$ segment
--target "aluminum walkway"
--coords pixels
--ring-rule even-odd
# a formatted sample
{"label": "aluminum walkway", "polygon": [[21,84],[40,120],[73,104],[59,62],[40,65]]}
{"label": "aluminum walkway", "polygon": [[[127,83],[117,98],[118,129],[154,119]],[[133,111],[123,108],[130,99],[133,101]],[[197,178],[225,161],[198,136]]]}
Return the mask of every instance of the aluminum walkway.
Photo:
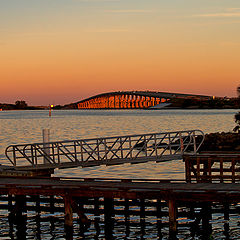
{"label": "aluminum walkway", "polygon": [[63,141],[44,143],[38,143],[19,145],[11,145],[7,147],[5,152],[7,157],[16,170],[33,170],[61,168],[84,167],[89,167],[103,165],[115,165],[127,163],[133,164],[154,161],[158,162],[181,159],[184,152],[197,153],[204,139],[204,135],[202,131],[198,130],[191,130],[187,131],[169,132],[136,135],[120,136],[104,138],[86,139]]}

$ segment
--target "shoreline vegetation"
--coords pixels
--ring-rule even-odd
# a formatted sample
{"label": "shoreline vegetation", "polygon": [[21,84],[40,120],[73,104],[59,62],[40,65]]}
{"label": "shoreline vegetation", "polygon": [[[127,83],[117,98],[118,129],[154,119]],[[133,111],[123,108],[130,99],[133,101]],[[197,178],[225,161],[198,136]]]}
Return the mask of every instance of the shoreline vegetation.
{"label": "shoreline vegetation", "polygon": [[[171,99],[171,105],[160,109],[163,109],[161,110],[168,109],[239,109],[240,107],[240,102],[239,98],[218,98],[207,100],[192,99],[186,98],[185,99],[181,98]],[[40,110],[49,109],[49,106],[29,106],[26,102],[22,100],[18,101],[17,101],[13,104],[4,103],[0,103],[0,110]],[[72,104],[60,105],[56,105],[51,108],[57,110],[72,109],[78,109],[77,104],[75,103],[70,103]],[[151,109],[154,110],[156,109]]]}
{"label": "shoreline vegetation", "polygon": [[215,132],[217,133],[213,133],[205,134],[205,138],[203,143],[199,150],[201,151],[199,152],[210,151],[221,151],[228,152],[240,151],[240,135],[239,133],[227,132]]}

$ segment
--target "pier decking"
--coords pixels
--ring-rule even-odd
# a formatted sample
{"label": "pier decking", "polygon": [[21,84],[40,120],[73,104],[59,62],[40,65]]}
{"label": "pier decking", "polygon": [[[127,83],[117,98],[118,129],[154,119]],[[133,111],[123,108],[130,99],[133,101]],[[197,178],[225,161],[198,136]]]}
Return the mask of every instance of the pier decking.
{"label": "pier decking", "polygon": [[[197,199],[199,201],[218,201],[220,196],[230,197],[232,202],[240,200],[240,183],[231,184],[223,183],[187,183],[182,180],[156,180],[158,179],[150,180],[144,179],[140,180],[128,179],[105,179],[107,178],[99,179],[89,178],[85,179],[61,178],[19,178],[12,177],[8,178],[0,178],[0,188],[1,194],[8,194],[45,195],[43,194],[64,196],[67,194],[73,197],[78,197],[82,196],[89,197],[109,197],[132,198],[138,198],[147,197],[160,198],[164,200],[168,200],[173,199],[181,201],[193,201]],[[190,194],[192,198],[188,198]]]}
{"label": "pier decking", "polygon": [[[199,218],[205,223],[209,221],[211,213],[211,205],[218,203],[222,204],[224,213],[229,219],[229,204],[240,202],[240,184],[210,183],[188,183],[178,180],[148,180],[138,179],[134,180],[128,179],[96,179],[90,178],[86,179],[58,178],[0,178],[0,192],[2,196],[9,196],[5,199],[8,203],[3,206],[10,211],[10,216],[21,217],[23,212],[28,209],[27,202],[35,202],[35,207],[31,205],[30,210],[40,211],[40,199],[37,201],[35,197],[43,196],[50,197],[49,201],[51,205],[49,209],[50,213],[60,209],[54,207],[56,197],[61,198],[64,206],[61,210],[65,212],[65,225],[71,228],[73,224],[73,211],[77,212],[81,222],[88,221],[85,214],[89,212],[89,208],[83,208],[84,204],[93,206],[90,212],[95,215],[104,214],[105,222],[112,222],[115,214],[122,214],[128,216],[132,214],[141,216],[141,218],[150,215],[158,216],[159,220],[163,216],[167,216],[162,213],[161,206],[168,207],[169,226],[170,234],[175,234],[177,230],[178,207],[183,207],[187,208],[185,217],[187,216],[192,218],[195,207],[199,207],[199,204],[203,203],[201,213],[205,211],[204,207],[208,207],[209,214],[205,216],[203,215],[194,217],[196,222],[200,221]],[[135,211],[129,209],[129,201],[139,201],[139,210]],[[120,211],[115,209],[115,206],[123,206],[124,210]],[[146,206],[153,206],[151,211],[146,211]],[[99,208],[100,204],[103,206],[102,212]],[[15,205],[11,202],[15,200]]]}

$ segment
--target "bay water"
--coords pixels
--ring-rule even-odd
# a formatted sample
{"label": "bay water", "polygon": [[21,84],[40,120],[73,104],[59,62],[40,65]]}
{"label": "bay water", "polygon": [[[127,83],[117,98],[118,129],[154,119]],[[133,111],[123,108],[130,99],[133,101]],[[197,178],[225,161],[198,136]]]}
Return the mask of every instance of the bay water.
{"label": "bay water", "polygon": [[[218,132],[229,132],[235,127],[234,114],[239,111],[230,109],[218,110],[171,110],[167,109],[163,110],[54,110],[49,118],[47,110],[21,111],[4,111],[0,112],[0,164],[10,164],[6,158],[4,152],[7,146],[14,144],[18,144],[42,142],[42,129],[50,129],[50,135],[51,141],[55,141],[101,137],[107,137],[123,135],[144,134],[171,131],[189,130],[200,129],[205,133]],[[55,176],[72,177],[121,178],[142,178],[161,179],[165,178],[178,179],[184,179],[184,163],[180,160],[161,163],[152,162],[141,164],[125,164],[117,166],[104,166],[88,168],[78,168],[59,170],[55,170]],[[104,234],[104,225],[100,223],[97,231],[93,224],[86,231],[79,234],[78,229],[74,229],[73,239],[168,239],[168,228],[163,228],[160,236],[155,226],[154,219],[146,219],[147,224],[142,232],[140,226],[133,223],[138,220],[131,219],[130,229],[126,230],[126,226],[120,224],[115,226],[112,236],[109,238]],[[43,222],[37,227],[34,219],[28,219],[24,238],[29,239],[65,239],[63,222],[56,222],[53,228],[47,220]],[[210,239],[240,239],[239,216],[237,212],[230,215],[231,219],[226,232],[225,223],[222,216],[214,214],[212,221],[213,231]],[[18,229],[9,227],[8,223],[7,212],[2,211],[0,214],[0,239],[20,239]],[[192,235],[190,230],[188,228],[179,230],[177,239],[206,239],[200,234]],[[48,214],[42,213],[42,217],[48,217]]]}
{"label": "bay water", "polygon": [[[13,144],[18,144],[42,142],[42,129],[50,129],[50,140],[55,141],[90,138],[153,133],[171,131],[190,130],[199,129],[206,133],[227,131],[232,131],[235,125],[234,118],[234,114],[238,111],[234,110],[57,110],[53,111],[51,117],[48,116],[48,111],[44,110],[38,111],[4,111],[0,112],[0,164],[9,164],[4,153],[7,146]],[[172,161],[164,163],[149,163],[133,165],[128,164],[117,166],[104,166],[88,168],[75,168],[55,171],[55,176],[76,177],[106,177],[129,178],[184,178],[184,166],[182,161]]]}

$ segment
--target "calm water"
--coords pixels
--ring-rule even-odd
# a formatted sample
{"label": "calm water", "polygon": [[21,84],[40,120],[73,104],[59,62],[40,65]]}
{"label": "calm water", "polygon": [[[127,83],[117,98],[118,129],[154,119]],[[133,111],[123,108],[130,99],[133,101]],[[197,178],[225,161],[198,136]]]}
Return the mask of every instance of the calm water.
{"label": "calm water", "polygon": [[[168,131],[199,129],[206,133],[215,132],[230,131],[235,127],[234,119],[234,115],[238,110],[163,110],[159,111],[135,110],[110,110],[106,111],[98,110],[71,110],[67,111],[53,111],[51,119],[48,116],[48,111],[6,111],[0,112],[0,156],[1,164],[8,164],[4,155],[5,148],[11,144],[16,144],[36,142],[42,142],[42,129],[47,128],[51,129],[51,141],[53,141],[110,136],[149,133]],[[80,168],[60,170],[56,171],[55,175],[60,176],[91,177],[109,177],[132,178],[184,178],[184,166],[181,160],[163,163],[151,163],[132,165],[127,164],[118,166],[106,167]],[[74,239],[168,239],[168,228],[162,229],[162,236],[160,237],[153,218],[146,219],[146,225],[143,230],[140,225],[136,224],[137,220],[132,218],[128,231],[120,219],[114,229],[112,237],[108,238],[104,235],[104,224],[100,223],[98,227],[92,224],[88,230],[79,234],[79,230],[76,223],[74,231]],[[47,221],[38,225],[33,217],[27,220],[27,239],[64,239],[63,222],[57,223],[53,226]],[[212,221],[213,228],[212,239],[239,239],[240,235],[239,220],[239,214],[232,214],[229,224],[229,230],[224,230],[224,223],[223,216],[215,214]],[[15,226],[12,230],[8,225],[7,214],[1,211],[0,222],[1,227],[0,234],[0,239],[22,239],[18,237],[19,231]],[[198,235],[193,236],[189,228],[179,230],[178,239],[207,239]]]}
{"label": "calm water", "polygon": [[[47,128],[51,129],[51,141],[53,141],[110,136],[159,132],[184,130],[199,129],[207,133],[221,131],[230,131],[235,127],[234,118],[234,114],[238,111],[234,110],[156,110],[151,111],[143,110],[79,110],[53,111],[51,119],[48,116],[48,111],[6,111],[0,112],[0,159],[2,164],[8,164],[4,155],[5,148],[11,144],[16,144],[36,142],[42,142],[42,129]],[[181,161],[173,161],[171,162],[158,164],[154,163],[150,163],[134,165],[127,165],[107,167],[79,168],[56,171],[56,175],[62,176],[89,177],[103,177],[162,178],[168,177],[175,178],[183,178],[184,167]]]}

